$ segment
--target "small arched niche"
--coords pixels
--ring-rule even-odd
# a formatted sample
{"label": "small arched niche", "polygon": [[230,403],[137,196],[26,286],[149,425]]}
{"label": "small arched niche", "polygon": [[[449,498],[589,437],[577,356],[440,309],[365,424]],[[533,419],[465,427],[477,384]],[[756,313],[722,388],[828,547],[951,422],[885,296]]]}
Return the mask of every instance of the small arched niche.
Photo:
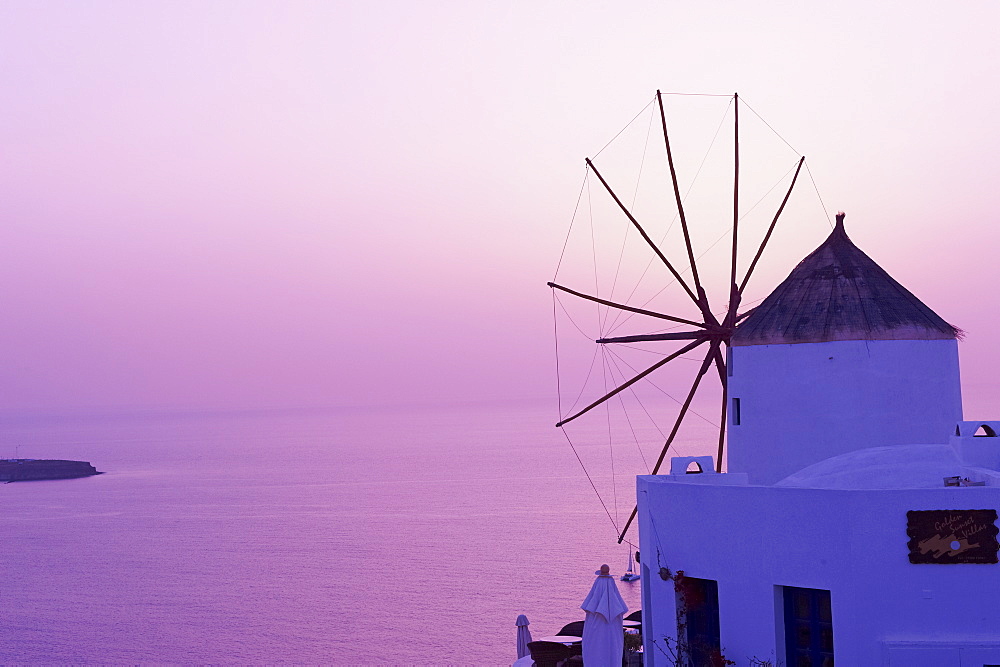
{"label": "small arched niche", "polygon": [[684,456],[680,457],[672,457],[670,463],[670,475],[676,475],[694,474],[705,473],[716,473],[715,464],[712,456]]}
{"label": "small arched niche", "polygon": [[997,433],[994,428],[987,424],[980,424],[974,433],[974,437],[997,437]]}

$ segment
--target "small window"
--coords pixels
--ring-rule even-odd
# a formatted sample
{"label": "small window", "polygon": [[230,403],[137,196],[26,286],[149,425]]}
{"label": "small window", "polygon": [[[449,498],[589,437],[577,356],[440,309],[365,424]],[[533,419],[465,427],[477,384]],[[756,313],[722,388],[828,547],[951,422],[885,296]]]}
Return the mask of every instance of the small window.
{"label": "small window", "polygon": [[731,347],[727,347],[726,352],[726,364],[727,376],[732,377],[733,375],[733,356]]}
{"label": "small window", "polygon": [[974,437],[997,437],[995,430],[988,425],[982,423],[979,427],[974,434]]}
{"label": "small window", "polygon": [[696,461],[691,461],[688,465],[685,474],[699,474],[704,472],[700,464]]}
{"label": "small window", "polygon": [[735,396],[732,400],[732,425],[741,425],[741,413],[740,398],[735,398]]}

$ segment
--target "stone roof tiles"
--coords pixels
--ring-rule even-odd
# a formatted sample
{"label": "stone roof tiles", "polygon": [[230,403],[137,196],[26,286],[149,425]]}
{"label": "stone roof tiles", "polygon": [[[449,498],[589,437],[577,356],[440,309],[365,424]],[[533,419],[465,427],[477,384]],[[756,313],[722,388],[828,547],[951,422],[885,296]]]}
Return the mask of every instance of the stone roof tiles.
{"label": "stone roof tiles", "polygon": [[738,325],[732,337],[732,345],[750,345],[808,343],[848,340],[921,340],[956,339],[961,332],[946,322],[890,276],[849,239],[843,225],[843,214],[838,214],[836,227],[826,241],[798,264],[785,280]]}

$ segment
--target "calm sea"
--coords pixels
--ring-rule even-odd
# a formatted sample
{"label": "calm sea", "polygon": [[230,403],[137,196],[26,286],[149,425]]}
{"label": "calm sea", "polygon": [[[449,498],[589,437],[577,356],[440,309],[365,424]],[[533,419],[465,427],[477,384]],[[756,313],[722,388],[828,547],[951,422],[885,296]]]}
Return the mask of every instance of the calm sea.
{"label": "calm sea", "polygon": [[[515,616],[527,613],[535,637],[555,633],[563,624],[583,618],[579,607],[601,562],[620,574],[626,567],[629,550],[616,544],[614,526],[546,405],[500,404],[338,411],[5,418],[0,436],[0,455],[89,460],[105,474],[87,479],[0,484],[0,663],[164,663],[509,664],[515,657]],[[617,510],[611,483],[609,450],[599,436],[576,444],[613,516],[622,522],[635,500],[628,450],[617,453]],[[639,609],[639,583],[618,585],[630,609]]]}

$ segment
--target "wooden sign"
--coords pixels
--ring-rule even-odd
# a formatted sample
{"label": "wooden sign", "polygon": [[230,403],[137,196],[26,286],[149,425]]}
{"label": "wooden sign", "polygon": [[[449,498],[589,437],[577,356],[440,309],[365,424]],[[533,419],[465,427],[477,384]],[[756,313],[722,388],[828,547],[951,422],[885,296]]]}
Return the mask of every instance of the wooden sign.
{"label": "wooden sign", "polygon": [[974,510],[936,510],[907,512],[907,533],[910,538],[908,544],[910,562],[916,564],[958,564],[962,563],[985,564],[994,564],[998,562],[997,554],[999,546],[997,539],[998,529],[995,524],[998,511],[991,509]]}

